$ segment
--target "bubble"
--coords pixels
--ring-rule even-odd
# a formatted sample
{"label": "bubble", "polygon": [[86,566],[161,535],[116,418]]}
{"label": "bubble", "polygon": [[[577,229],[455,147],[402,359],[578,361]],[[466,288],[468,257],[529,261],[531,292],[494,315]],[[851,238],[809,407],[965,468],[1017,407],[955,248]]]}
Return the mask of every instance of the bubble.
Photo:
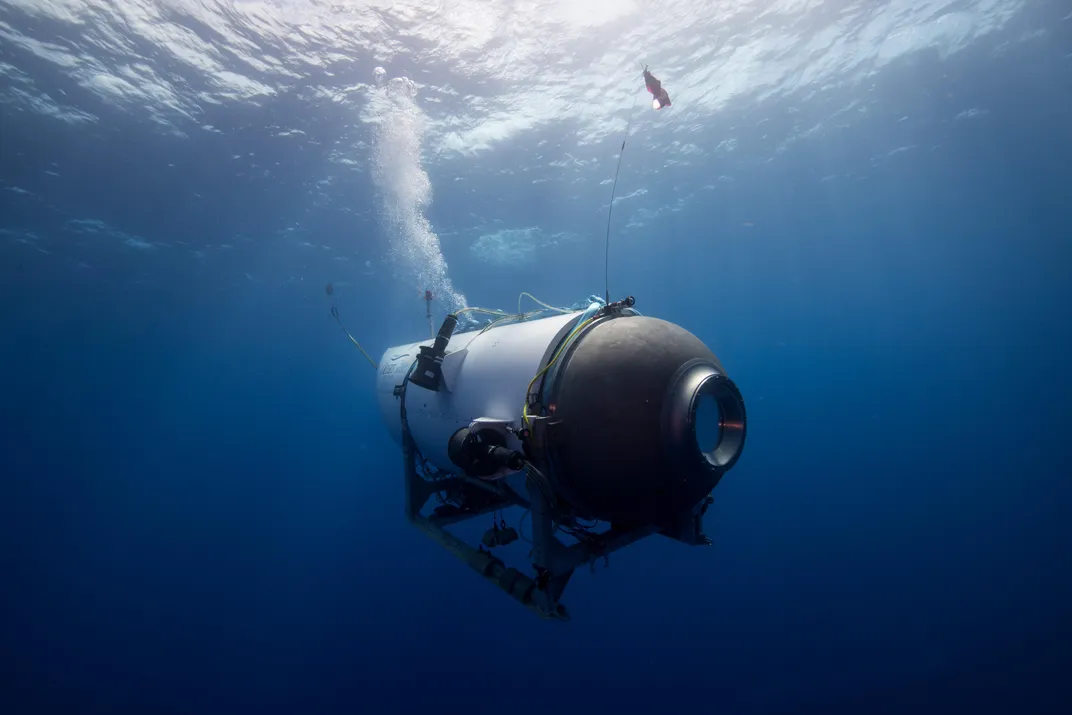
{"label": "bubble", "polygon": [[375,73],[379,92],[383,92],[386,101],[375,102],[379,114],[373,134],[371,173],[381,199],[381,221],[390,239],[392,259],[409,273],[420,290],[431,290],[451,311],[466,306],[465,296],[455,290],[447,274],[447,264],[442,254],[439,239],[423,213],[431,201],[431,183],[421,164],[421,146],[426,126],[426,117],[417,104],[417,85],[407,77],[396,77],[384,82],[386,72],[377,66]]}

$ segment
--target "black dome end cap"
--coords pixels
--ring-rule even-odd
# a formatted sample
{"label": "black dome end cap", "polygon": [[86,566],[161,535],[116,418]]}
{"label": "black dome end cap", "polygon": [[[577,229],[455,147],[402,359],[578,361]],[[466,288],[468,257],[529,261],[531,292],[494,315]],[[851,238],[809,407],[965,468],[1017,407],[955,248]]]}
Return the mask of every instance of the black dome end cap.
{"label": "black dome end cap", "polygon": [[[582,332],[567,349],[547,397],[559,429],[552,449],[557,479],[569,500],[588,516],[613,522],[670,523],[705,497],[735,461],[743,442],[744,403],[713,352],[689,331],[667,321],[645,316],[625,316],[601,320]],[[717,390],[736,398],[741,426],[735,454],[715,452],[715,461],[705,459],[696,441],[694,428],[696,390]]]}

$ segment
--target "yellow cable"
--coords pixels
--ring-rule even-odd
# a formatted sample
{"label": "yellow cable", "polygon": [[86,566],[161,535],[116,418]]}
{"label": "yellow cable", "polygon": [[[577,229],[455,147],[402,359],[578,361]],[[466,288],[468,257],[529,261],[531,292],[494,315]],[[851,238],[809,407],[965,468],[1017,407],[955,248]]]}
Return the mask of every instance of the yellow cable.
{"label": "yellow cable", "polygon": [[469,307],[462,308],[455,312],[455,315],[460,315],[469,312],[474,312],[487,314],[501,316],[507,316],[510,314],[501,311],[469,306]]}
{"label": "yellow cable", "polygon": [[523,292],[518,301],[518,313],[510,314],[503,311],[487,309],[470,306],[458,310],[455,315],[470,312],[481,313],[497,317],[483,326],[473,339],[506,321],[513,320],[523,321],[538,315],[541,311],[520,312],[521,297],[525,295],[544,308],[566,314],[573,312],[568,310],[554,307],[540,301],[527,292]]}
{"label": "yellow cable", "polygon": [[528,404],[528,396],[531,394],[534,383],[552,367],[565,349],[570,343],[574,337],[581,329],[594,320],[598,316],[592,316],[575,327],[569,334],[556,351],[551,359],[532,379],[527,387],[525,403],[522,410],[523,422],[526,428],[530,426],[529,415],[527,410]]}
{"label": "yellow cable", "polygon": [[342,323],[337,313],[333,309],[333,315],[343,331],[350,340],[359,350],[362,354],[374,368],[378,369],[379,365],[371,357],[354,337],[349,332]]}
{"label": "yellow cable", "polygon": [[526,292],[522,292],[519,296],[518,301],[518,309],[516,314],[510,314],[500,310],[495,310],[471,306],[464,307],[455,312],[456,317],[469,312],[486,314],[496,316],[501,319],[507,318],[524,319],[531,317],[539,313],[540,311],[521,312],[521,301],[523,297],[527,297],[545,309],[557,312],[563,314],[568,314],[574,311],[568,309],[560,308],[550,305],[538,299],[530,293]]}
{"label": "yellow cable", "polygon": [[378,365],[352,335],[344,328],[343,329],[347,336],[351,341],[359,350],[373,367],[378,369]]}
{"label": "yellow cable", "polygon": [[546,309],[560,313],[567,314],[574,311],[569,310],[552,306],[536,298],[531,294],[527,292],[523,292],[519,295],[518,302],[518,314],[521,314],[521,299],[524,297],[528,297],[534,302]]}

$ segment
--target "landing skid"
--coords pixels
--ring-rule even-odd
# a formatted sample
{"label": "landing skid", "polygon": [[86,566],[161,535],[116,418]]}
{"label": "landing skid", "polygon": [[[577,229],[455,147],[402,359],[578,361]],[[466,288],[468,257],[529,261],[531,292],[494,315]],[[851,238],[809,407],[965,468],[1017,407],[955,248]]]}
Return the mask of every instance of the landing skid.
{"label": "landing skid", "polygon": [[[405,489],[405,514],[410,522],[482,576],[543,619],[569,621],[569,613],[560,600],[576,568],[596,561],[656,532],[691,545],[711,544],[701,531],[702,516],[711,502],[710,496],[694,511],[669,528],[646,525],[626,527],[613,525],[601,532],[590,531],[583,542],[567,546],[555,536],[555,524],[542,492],[530,479],[527,484],[527,494],[521,495],[500,481],[488,481],[461,475],[448,475],[434,480],[422,475],[417,468],[417,447],[406,429],[402,434]],[[532,577],[511,566],[481,546],[473,546],[446,530],[447,526],[514,506],[530,511],[532,522],[532,566],[536,575]],[[440,505],[427,516],[422,511],[430,498],[445,490],[461,495],[461,505],[453,504]]]}

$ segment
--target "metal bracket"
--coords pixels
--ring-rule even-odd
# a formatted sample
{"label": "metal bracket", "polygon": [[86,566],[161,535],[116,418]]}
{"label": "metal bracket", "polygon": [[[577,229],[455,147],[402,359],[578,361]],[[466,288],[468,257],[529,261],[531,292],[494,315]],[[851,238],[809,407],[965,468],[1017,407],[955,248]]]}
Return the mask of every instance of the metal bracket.
{"label": "metal bracket", "polygon": [[688,545],[699,546],[708,546],[712,544],[712,540],[703,533],[703,518],[713,501],[713,497],[709,494],[692,510],[684,514],[674,523],[658,531],[663,535]]}
{"label": "metal bracket", "polygon": [[[416,446],[407,430],[403,430],[403,460],[407,519],[418,528],[481,575],[542,618],[558,620],[569,620],[568,611],[558,602],[557,597],[551,598],[547,587],[538,588],[535,580],[514,568],[507,567],[500,559],[481,549],[470,545],[444,528],[447,524],[455,523],[499,509],[515,505],[524,506],[528,504],[509,498],[509,490],[491,485],[489,497],[480,507],[469,510],[459,510],[426,517],[420,512],[429,498],[444,487],[442,483],[428,481],[418,474],[416,466]],[[455,476],[448,486],[479,491],[486,490],[467,478]]]}
{"label": "metal bracket", "polygon": [[[662,529],[654,525],[624,527],[612,525],[603,531],[588,530],[589,538],[567,546],[555,536],[556,522],[570,521],[570,512],[566,504],[551,505],[534,479],[530,477],[522,494],[500,481],[486,481],[459,475],[448,475],[433,481],[422,476],[417,470],[417,447],[405,427],[402,434],[406,517],[411,523],[477,572],[541,618],[552,620],[570,620],[569,612],[559,601],[577,567],[592,563],[657,532],[689,544],[711,543],[702,533],[701,525],[703,514],[712,500],[708,497],[696,509],[670,528]],[[530,576],[512,567],[479,546],[473,546],[447,531],[445,527],[512,506],[530,510],[532,523],[532,565],[536,576]],[[427,517],[421,512],[429,498],[442,490],[459,496],[461,504],[440,505]]]}

